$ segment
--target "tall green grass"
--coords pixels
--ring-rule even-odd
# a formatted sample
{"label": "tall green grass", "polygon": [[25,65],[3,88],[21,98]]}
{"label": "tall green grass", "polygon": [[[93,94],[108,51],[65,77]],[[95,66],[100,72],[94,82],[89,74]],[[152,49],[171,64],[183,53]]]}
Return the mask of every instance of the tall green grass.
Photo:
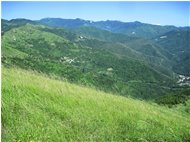
{"label": "tall green grass", "polygon": [[30,71],[26,71],[19,69],[9,69],[3,67],[2,72],[2,142],[22,141],[25,142],[29,141],[38,142],[45,142],[52,141],[56,142],[69,141],[96,141],[100,142],[111,141],[132,141],[136,142],[155,141],[181,142],[190,141],[190,116],[185,113],[152,104],[146,102],[109,94],[99,91],[79,86],[49,78],[44,75]]}

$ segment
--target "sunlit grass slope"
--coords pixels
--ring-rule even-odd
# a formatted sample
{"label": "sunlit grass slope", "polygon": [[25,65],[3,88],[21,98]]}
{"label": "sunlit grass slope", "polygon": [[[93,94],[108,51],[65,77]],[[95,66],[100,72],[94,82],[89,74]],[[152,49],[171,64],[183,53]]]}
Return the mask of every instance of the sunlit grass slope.
{"label": "sunlit grass slope", "polygon": [[190,141],[190,118],[187,114],[141,101],[114,95],[108,94],[95,90],[78,86],[64,82],[48,78],[47,76],[38,73],[16,69],[8,69],[3,67],[2,72],[2,141],[5,142],[19,141],[28,142],[26,141],[42,142],[55,141],[53,142],[68,141],[118,141],[135,141],[133,142],[144,141],[164,141],[173,142]]}

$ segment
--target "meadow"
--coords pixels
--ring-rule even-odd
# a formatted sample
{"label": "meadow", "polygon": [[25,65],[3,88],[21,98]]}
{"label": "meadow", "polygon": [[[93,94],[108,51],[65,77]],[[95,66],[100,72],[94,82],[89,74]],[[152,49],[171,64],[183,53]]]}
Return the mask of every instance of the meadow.
{"label": "meadow", "polygon": [[33,71],[27,71],[22,69],[2,67],[2,119],[2,142],[29,142],[68,141],[112,141],[119,142],[123,141],[134,142],[143,142],[147,141],[154,142],[160,142],[164,141],[171,142],[186,142],[190,141],[190,118],[189,114],[177,109],[172,109],[165,106],[160,106],[152,102],[148,102],[111,94],[105,93],[96,89],[90,88],[69,83],[69,82],[56,79],[47,75]]}

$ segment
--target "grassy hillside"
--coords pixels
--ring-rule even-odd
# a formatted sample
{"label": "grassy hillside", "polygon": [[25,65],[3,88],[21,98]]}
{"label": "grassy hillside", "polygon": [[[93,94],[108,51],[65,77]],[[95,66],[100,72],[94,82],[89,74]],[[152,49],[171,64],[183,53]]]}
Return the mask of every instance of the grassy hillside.
{"label": "grassy hillside", "polygon": [[190,117],[187,113],[174,110],[152,104],[142,101],[134,100],[129,98],[108,94],[95,90],[48,78],[46,75],[19,69],[7,68],[3,67],[2,72],[2,142],[23,141],[102,141],[135,141],[133,142],[152,141],[185,142],[190,141]]}

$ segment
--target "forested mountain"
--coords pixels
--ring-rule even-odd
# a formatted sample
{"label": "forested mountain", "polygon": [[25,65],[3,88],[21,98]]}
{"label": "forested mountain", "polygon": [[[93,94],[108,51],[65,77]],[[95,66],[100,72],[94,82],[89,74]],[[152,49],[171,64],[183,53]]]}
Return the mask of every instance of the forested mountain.
{"label": "forested mountain", "polygon": [[[172,26],[160,26],[145,24],[138,22],[130,23],[126,23],[115,21],[95,22],[78,19],[67,19],[47,18],[37,21],[33,21],[25,19],[2,20],[2,29],[3,33],[2,40],[2,62],[7,66],[18,66],[22,68],[35,70],[49,74],[53,74],[66,79],[69,81],[84,85],[96,87],[101,90],[114,92],[126,96],[132,96],[138,98],[149,99],[168,94],[168,92],[175,92],[177,84],[178,74],[189,75],[189,67],[187,66],[189,57],[189,35],[189,28],[179,28]],[[129,34],[114,30],[115,29],[109,30],[103,27],[107,24],[116,28],[120,26],[127,30],[131,28],[136,29],[142,28],[146,31],[147,26],[154,31],[160,31],[154,34],[156,32],[149,33],[153,36],[145,36],[141,37],[144,33],[140,36],[131,36]]]}
{"label": "forested mountain", "polygon": [[2,19],[1,22],[2,26],[1,27],[1,32],[2,34],[7,31],[13,28],[14,28],[25,25],[28,23],[34,24],[38,24],[34,21],[26,19],[20,19],[22,18],[18,19],[14,19],[7,21],[9,20]]}
{"label": "forested mountain", "polygon": [[155,38],[156,43],[158,43],[163,50],[166,50],[163,52],[162,53],[173,61],[173,69],[176,73],[183,74],[189,76],[190,76],[190,66],[188,65],[190,62],[190,28],[179,28],[179,29],[168,32],[164,34],[159,37]]}
{"label": "forested mountain", "polygon": [[52,18],[45,18],[38,21],[39,22],[42,24],[48,25],[49,26],[67,28],[74,28],[84,26],[90,26],[116,33],[121,33],[129,36],[134,37],[151,38],[162,34],[168,32],[172,30],[176,30],[178,28],[174,26],[162,26],[149,24],[143,23],[137,21],[133,22],[129,22],[111,21],[110,20],[104,21],[98,21],[96,22],[88,20],[78,19],[70,19]]}
{"label": "forested mountain", "polygon": [[[87,20],[77,19],[71,19],[49,18],[45,18],[38,21],[39,23],[44,24],[49,26],[66,28],[82,36],[89,38],[94,38],[100,40],[112,42],[119,42],[126,45],[130,45],[132,48],[132,50],[137,50],[143,53],[144,58],[152,61],[155,60],[154,64],[163,64],[166,68],[166,66],[172,70],[175,70],[178,74],[182,74],[189,75],[189,67],[185,65],[189,60],[189,51],[190,47],[189,40],[189,34],[190,28],[188,27],[163,26],[142,23],[137,21],[135,22],[130,22],[126,23],[118,21],[100,21],[96,22]],[[161,55],[165,60],[158,59]],[[170,34],[168,38],[165,38],[166,34]],[[164,72],[169,72],[164,69],[161,67]],[[173,57],[174,53],[176,55]],[[153,58],[150,56],[154,56]]]}

